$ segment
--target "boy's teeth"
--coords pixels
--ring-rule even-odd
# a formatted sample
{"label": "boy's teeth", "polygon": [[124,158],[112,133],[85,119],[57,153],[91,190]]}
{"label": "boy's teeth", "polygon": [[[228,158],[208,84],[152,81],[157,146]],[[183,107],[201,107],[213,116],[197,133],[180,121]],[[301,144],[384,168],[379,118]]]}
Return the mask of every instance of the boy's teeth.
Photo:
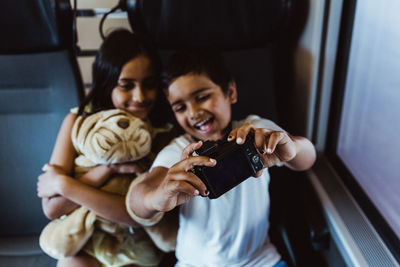
{"label": "boy's teeth", "polygon": [[195,123],[195,127],[201,131],[206,132],[207,130],[208,132],[211,127],[212,118],[208,118],[208,119],[203,120],[196,124]]}
{"label": "boy's teeth", "polygon": [[204,131],[208,129],[209,127],[209,125],[202,125],[199,127],[201,131]]}
{"label": "boy's teeth", "polygon": [[204,120],[196,124],[196,127],[202,128],[200,127],[204,126],[204,124],[208,122],[208,119],[207,119],[205,120]]}

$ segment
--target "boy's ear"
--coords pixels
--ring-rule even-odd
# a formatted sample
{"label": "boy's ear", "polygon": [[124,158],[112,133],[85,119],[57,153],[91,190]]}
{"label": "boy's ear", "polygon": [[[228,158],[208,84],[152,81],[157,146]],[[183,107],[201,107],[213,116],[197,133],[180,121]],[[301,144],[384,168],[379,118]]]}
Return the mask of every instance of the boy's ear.
{"label": "boy's ear", "polygon": [[237,102],[237,91],[236,82],[234,81],[230,81],[232,82],[229,82],[228,86],[228,90],[227,94],[229,98],[231,104],[233,104]]}

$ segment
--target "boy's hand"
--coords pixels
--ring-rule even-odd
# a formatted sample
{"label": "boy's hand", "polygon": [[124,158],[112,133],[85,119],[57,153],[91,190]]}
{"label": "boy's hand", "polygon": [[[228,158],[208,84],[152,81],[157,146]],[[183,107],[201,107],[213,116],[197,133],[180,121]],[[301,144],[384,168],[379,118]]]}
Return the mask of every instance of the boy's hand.
{"label": "boy's hand", "polygon": [[194,150],[198,149],[202,144],[202,142],[197,142],[189,145],[185,148],[182,154],[182,160],[171,167],[168,171],[166,175],[154,194],[155,198],[153,206],[156,210],[163,211],[170,211],[175,207],[184,203],[191,199],[192,197],[200,195],[207,196],[208,192],[206,187],[202,181],[194,174],[190,170],[195,166],[207,166],[211,167],[216,165],[216,160],[203,156],[191,156]]}
{"label": "boy's hand", "polygon": [[[232,130],[228,138],[228,141],[231,141],[235,139],[238,144],[243,144],[249,132],[253,132],[255,139],[255,146],[259,153],[264,163],[265,167],[270,167],[275,165],[281,162],[286,162],[292,160],[296,155],[296,146],[294,142],[290,136],[286,133],[282,131],[277,131],[261,128],[257,128],[250,124],[244,124],[242,127]],[[258,172],[256,177],[260,176],[262,172]]]}

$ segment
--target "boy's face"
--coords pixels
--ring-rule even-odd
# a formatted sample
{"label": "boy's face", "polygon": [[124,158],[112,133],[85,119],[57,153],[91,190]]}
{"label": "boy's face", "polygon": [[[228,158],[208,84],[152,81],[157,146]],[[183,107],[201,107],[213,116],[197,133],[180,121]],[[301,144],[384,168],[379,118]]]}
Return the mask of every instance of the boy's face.
{"label": "boy's face", "polygon": [[231,118],[231,105],[237,101],[237,94],[236,87],[234,82],[230,83],[227,94],[224,94],[221,88],[210,80],[206,75],[188,74],[179,77],[169,85],[167,96],[168,100],[171,105],[176,118],[178,122],[185,131],[191,135],[201,140],[217,140],[223,138],[226,133],[226,129],[230,122]]}

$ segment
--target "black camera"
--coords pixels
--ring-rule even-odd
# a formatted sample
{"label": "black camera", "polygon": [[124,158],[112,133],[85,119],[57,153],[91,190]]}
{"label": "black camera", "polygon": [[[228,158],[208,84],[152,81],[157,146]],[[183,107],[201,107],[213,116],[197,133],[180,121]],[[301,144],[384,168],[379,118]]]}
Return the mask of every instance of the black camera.
{"label": "black camera", "polygon": [[196,150],[195,153],[200,156],[207,156],[216,159],[217,163],[214,167],[200,166],[195,166],[192,170],[193,173],[201,179],[209,191],[208,197],[211,199],[217,198],[251,176],[253,176],[264,167],[261,158],[260,158],[254,145],[254,138],[251,134],[247,136],[244,144],[239,145],[234,141],[230,142],[226,141],[205,141],[200,149]]}

